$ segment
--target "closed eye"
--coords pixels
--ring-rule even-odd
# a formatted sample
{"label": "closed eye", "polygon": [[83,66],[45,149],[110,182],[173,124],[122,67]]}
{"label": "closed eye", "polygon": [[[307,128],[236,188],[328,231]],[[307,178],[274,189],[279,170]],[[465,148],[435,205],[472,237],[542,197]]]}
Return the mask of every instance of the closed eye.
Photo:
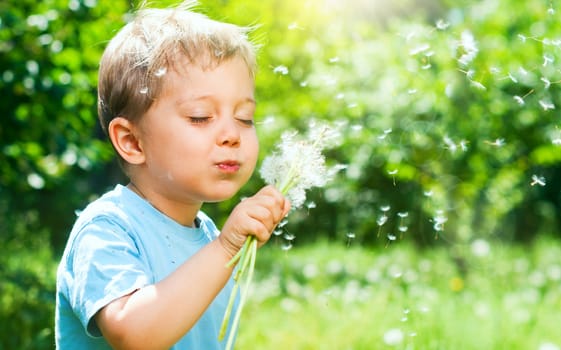
{"label": "closed eye", "polygon": [[204,124],[210,121],[211,118],[209,117],[188,117],[191,123],[194,124]]}
{"label": "closed eye", "polygon": [[238,121],[247,126],[254,126],[254,120],[252,119],[237,118]]}

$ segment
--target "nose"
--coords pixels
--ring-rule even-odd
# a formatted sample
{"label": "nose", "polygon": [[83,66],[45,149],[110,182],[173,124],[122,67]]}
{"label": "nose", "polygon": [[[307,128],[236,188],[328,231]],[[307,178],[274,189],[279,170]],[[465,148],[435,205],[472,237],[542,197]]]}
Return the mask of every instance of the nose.
{"label": "nose", "polygon": [[217,137],[217,143],[219,146],[236,147],[240,146],[241,137],[239,127],[236,123],[235,119],[231,117],[224,117],[220,125]]}

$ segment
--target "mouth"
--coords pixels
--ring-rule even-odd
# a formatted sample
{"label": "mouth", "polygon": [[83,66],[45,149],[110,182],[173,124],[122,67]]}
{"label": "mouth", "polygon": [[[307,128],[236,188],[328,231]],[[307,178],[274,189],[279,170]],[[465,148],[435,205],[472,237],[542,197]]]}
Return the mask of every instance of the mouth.
{"label": "mouth", "polygon": [[225,160],[227,161],[222,161],[215,164],[215,165],[221,172],[228,173],[234,173],[238,171],[240,169],[241,165],[239,162],[231,160]]}

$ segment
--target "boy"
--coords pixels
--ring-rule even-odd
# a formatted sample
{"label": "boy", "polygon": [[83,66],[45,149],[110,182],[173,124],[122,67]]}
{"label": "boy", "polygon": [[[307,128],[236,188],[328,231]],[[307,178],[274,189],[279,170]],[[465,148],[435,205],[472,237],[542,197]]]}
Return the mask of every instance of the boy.
{"label": "boy", "polygon": [[119,185],[91,204],[81,213],[72,230],[57,273],[56,342],[58,349],[222,349],[224,345],[218,341],[218,333],[232,286],[232,269],[224,267],[241,247],[248,235],[254,235],[262,245],[268,240],[274,228],[288,212],[290,205],[275,188],[268,186],[236,205],[219,234],[214,224],[200,209],[204,202],[216,202],[231,198],[250,177],[257,162],[258,143],[253,123],[255,54],[245,28],[213,21],[202,15],[191,12],[190,5],[183,4],[173,9],[144,9],[110,41],[100,62],[98,110],[101,123],[118,155],[130,183],[126,186]]}

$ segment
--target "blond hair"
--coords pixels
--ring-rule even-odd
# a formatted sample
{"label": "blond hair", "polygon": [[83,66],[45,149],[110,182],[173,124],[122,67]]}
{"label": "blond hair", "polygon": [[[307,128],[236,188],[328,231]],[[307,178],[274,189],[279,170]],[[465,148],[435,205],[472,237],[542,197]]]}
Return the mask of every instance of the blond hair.
{"label": "blond hair", "polygon": [[150,107],[161,92],[166,73],[170,69],[177,69],[180,63],[196,65],[204,69],[211,68],[230,58],[239,57],[246,63],[251,75],[255,76],[256,66],[256,47],[248,38],[251,27],[242,27],[210,19],[206,16],[192,11],[193,1],[188,1],[174,8],[161,9],[149,8],[140,9],[131,22],[124,26],[110,42],[106,48],[100,62],[98,89],[98,114],[103,129],[107,132],[109,124],[114,118],[121,116],[136,122]]}

